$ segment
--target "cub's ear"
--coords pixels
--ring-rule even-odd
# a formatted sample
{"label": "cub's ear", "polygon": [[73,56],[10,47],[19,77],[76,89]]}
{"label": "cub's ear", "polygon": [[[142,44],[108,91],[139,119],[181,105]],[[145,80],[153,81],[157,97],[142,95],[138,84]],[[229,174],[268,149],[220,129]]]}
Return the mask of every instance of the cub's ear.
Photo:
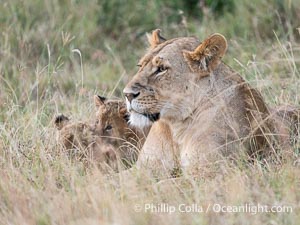
{"label": "cub's ear", "polygon": [[126,114],[127,112],[126,104],[123,102],[121,102],[118,107],[120,107],[118,109],[120,114]]}
{"label": "cub's ear", "polygon": [[65,116],[62,114],[57,116],[56,115],[54,122],[55,125],[58,130],[60,130],[69,122],[69,118]]}
{"label": "cub's ear", "polygon": [[150,48],[154,48],[158,45],[162,43],[167,40],[163,37],[162,37],[160,33],[161,31],[160,29],[157,29],[153,30],[151,35],[147,33],[147,38],[150,45]]}
{"label": "cub's ear", "polygon": [[188,51],[184,51],[183,53],[184,57],[188,64],[191,70],[198,73],[203,77],[209,75],[210,72],[216,69],[216,68],[219,64],[227,49],[227,42],[224,36],[216,33],[212,35],[205,40],[192,52]]}
{"label": "cub's ear", "polygon": [[98,95],[94,95],[94,102],[96,107],[98,107],[105,104],[106,98]]}
{"label": "cub's ear", "polygon": [[119,115],[127,122],[129,121],[129,117],[130,115],[127,110],[126,106],[127,105],[122,102],[119,106]]}

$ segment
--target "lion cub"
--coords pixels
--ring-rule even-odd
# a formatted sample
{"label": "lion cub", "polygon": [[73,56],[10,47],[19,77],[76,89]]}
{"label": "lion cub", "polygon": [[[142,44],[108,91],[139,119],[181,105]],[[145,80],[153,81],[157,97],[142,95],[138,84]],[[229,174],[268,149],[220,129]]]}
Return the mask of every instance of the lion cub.
{"label": "lion cub", "polygon": [[125,166],[129,167],[136,162],[140,151],[145,141],[147,135],[149,131],[150,127],[141,130],[138,128],[134,128],[130,126],[128,122],[129,116],[127,110],[126,105],[123,100],[119,100],[109,99],[96,95],[94,97],[94,102],[97,108],[96,117],[96,121],[94,129],[95,134],[103,138],[116,149],[117,155]]}
{"label": "lion cub", "polygon": [[61,115],[55,118],[55,123],[56,127],[59,131],[59,135],[58,140],[63,146],[66,151],[70,157],[86,162],[91,161],[98,163],[106,163],[115,170],[117,169],[116,160],[116,155],[114,147],[110,144],[103,138],[100,137],[95,134],[93,126],[90,125],[84,122],[71,122],[67,116]]}
{"label": "lion cub", "polygon": [[130,167],[136,162],[140,150],[144,142],[148,131],[142,131],[138,129],[131,128],[128,123],[128,115],[125,103],[121,100],[106,99],[105,97],[94,95],[94,102],[97,109],[95,123],[91,125],[84,122],[71,122],[68,117],[62,115],[55,117],[55,125],[59,132],[58,140],[68,152],[69,156],[81,160],[91,159],[92,160],[100,163],[105,162],[116,169],[117,159],[119,159],[125,167]]}

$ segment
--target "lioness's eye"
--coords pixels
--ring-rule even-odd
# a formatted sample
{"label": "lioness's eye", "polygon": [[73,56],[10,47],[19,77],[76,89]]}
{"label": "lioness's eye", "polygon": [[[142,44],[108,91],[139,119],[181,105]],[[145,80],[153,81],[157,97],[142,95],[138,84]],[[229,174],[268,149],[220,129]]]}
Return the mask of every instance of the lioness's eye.
{"label": "lioness's eye", "polygon": [[99,124],[99,119],[97,119],[96,122],[96,124]]}
{"label": "lioness's eye", "polygon": [[167,68],[163,67],[164,66],[159,66],[155,72],[155,74],[159,74],[163,72],[167,71]]}

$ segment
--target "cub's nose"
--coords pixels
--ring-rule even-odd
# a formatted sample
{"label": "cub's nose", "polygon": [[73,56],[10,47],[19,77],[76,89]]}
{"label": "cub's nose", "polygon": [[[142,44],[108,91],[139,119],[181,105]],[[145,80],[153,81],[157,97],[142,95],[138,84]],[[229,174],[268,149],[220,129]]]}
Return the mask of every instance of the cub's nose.
{"label": "cub's nose", "polygon": [[131,103],[133,99],[138,97],[140,94],[140,92],[134,93],[128,93],[124,92],[124,94],[128,101]]}

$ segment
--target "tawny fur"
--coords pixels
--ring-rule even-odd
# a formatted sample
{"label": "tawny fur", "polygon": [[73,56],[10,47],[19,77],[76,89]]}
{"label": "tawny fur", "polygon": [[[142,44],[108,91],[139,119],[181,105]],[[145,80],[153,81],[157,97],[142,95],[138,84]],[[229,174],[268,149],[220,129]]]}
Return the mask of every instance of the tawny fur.
{"label": "tawny fur", "polygon": [[142,130],[130,126],[128,122],[129,116],[127,111],[126,106],[123,100],[117,100],[101,98],[98,96],[94,96],[94,101],[97,108],[96,117],[96,122],[94,128],[95,134],[103,138],[105,138],[108,143],[113,146],[119,157],[127,166],[131,166],[137,160],[139,152],[145,140],[145,136],[146,136],[148,132],[147,128]]}
{"label": "tawny fur", "polygon": [[[169,144],[174,142],[179,150],[172,153],[166,159],[162,156],[160,161],[165,159],[166,165],[178,165],[177,161],[169,162],[171,158],[178,160],[181,167],[185,172],[197,175],[204,173],[208,168],[221,166],[229,158],[235,160],[245,156],[247,159],[273,156],[278,159],[278,150],[282,144],[275,116],[270,111],[259,92],[248,84],[238,73],[220,60],[227,50],[227,41],[221,34],[215,34],[201,42],[193,37],[176,38],[155,44],[150,40],[151,48],[139,62],[140,68],[137,73],[124,89],[125,96],[132,95],[136,96],[127,104],[133,122],[138,115],[151,115],[160,114],[160,121],[167,124],[173,139]],[[163,137],[161,129],[156,136],[154,126],[149,133],[154,141],[146,140],[143,149],[156,149],[155,144],[162,145],[160,141],[156,143],[159,135]],[[144,155],[143,150],[137,164],[145,164]],[[164,137],[170,136],[168,130]],[[172,148],[164,151],[174,152]],[[158,145],[157,149],[161,149]]]}
{"label": "tawny fur", "polygon": [[96,135],[95,134],[93,126],[85,122],[71,122],[65,115],[60,115],[55,118],[55,125],[59,131],[58,134],[58,142],[62,144],[65,150],[71,158],[75,158],[82,161],[86,162],[93,162],[99,164],[106,163],[116,170],[117,169],[116,158],[116,153],[114,147],[110,144],[104,139]]}

